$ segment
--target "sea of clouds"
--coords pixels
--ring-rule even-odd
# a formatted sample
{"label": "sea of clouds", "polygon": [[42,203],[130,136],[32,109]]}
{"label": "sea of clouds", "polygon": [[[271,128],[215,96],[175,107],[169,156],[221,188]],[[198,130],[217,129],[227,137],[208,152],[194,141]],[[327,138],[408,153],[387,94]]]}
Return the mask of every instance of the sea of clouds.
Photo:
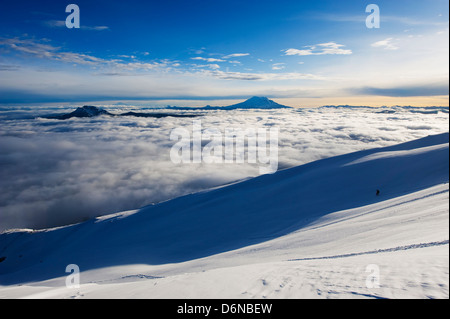
{"label": "sea of clouds", "polygon": [[[361,150],[391,145],[448,131],[449,119],[448,108],[424,109],[402,108],[368,108],[332,107],[271,110],[195,111],[203,116],[196,118],[147,118],[102,116],[93,118],[75,118],[65,121],[37,118],[39,114],[47,114],[61,110],[41,107],[37,108],[1,108],[0,114],[0,231],[15,228],[27,228],[38,229],[71,224],[97,216],[129,210],[258,175],[260,164],[205,164],[172,163],[170,156],[170,151],[175,142],[169,139],[173,129],[179,127],[192,130],[193,120],[201,120],[202,129],[214,128],[224,132],[226,128],[278,128],[278,168],[283,169],[328,157]],[[108,111],[118,113],[131,110],[153,112],[136,108],[105,106]],[[74,109],[64,109],[68,113]]]}

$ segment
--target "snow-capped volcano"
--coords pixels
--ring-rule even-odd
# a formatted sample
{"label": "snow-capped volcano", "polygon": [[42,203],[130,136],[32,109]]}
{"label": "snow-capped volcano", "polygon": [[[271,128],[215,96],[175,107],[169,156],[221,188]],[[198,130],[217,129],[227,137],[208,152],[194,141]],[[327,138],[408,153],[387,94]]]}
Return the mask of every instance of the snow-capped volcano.
{"label": "snow-capped volcano", "polygon": [[109,115],[110,113],[102,109],[95,106],[84,106],[80,108],[77,108],[72,114],[73,116],[80,117],[91,117],[100,115],[104,114],[108,114]]}
{"label": "snow-capped volcano", "polygon": [[277,109],[290,108],[292,107],[282,105],[275,102],[271,100],[266,97],[261,97],[255,96],[245,101],[237,104],[226,106],[213,106],[209,105],[202,107],[190,107],[168,106],[167,109],[184,110],[225,110],[248,109]]}
{"label": "snow-capped volcano", "polygon": [[53,116],[49,116],[49,118],[59,119],[64,120],[76,117],[77,118],[84,118],[93,117],[101,115],[112,115],[112,114],[103,109],[99,108],[95,106],[84,106],[78,108],[74,111],[70,113]]}
{"label": "snow-capped volcano", "polygon": [[290,107],[279,104],[271,100],[266,97],[259,97],[255,96],[241,103],[236,104],[225,107],[227,109],[241,109],[250,108],[267,109],[286,108],[290,108]]}

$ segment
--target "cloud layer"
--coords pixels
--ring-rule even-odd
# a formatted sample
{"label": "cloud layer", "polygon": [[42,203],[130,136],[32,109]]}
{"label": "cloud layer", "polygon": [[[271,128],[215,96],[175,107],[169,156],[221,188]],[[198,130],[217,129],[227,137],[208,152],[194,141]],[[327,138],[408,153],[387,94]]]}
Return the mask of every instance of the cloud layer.
{"label": "cloud layer", "polygon": [[[101,117],[89,119],[73,119],[66,121],[31,118],[37,113],[35,109],[13,109],[3,108],[0,112],[0,176],[0,188],[0,231],[11,228],[42,228],[74,223],[92,217],[115,212],[133,209],[182,195],[202,190],[259,174],[260,164],[174,164],[170,159],[170,150],[174,143],[170,138],[171,130],[177,126],[192,131],[192,118],[121,118]],[[395,144],[448,130],[448,111],[395,108],[383,109],[361,108],[321,108],[266,111],[260,110],[210,111],[201,118],[203,129],[213,128],[224,132],[226,128],[266,128],[277,127],[279,131],[279,165],[280,169],[302,164],[323,158],[359,150]],[[108,107],[109,112],[118,112],[117,107]],[[44,114],[54,110],[38,110]]]}
{"label": "cloud layer", "polygon": [[329,42],[327,43],[318,44],[314,45],[306,46],[307,49],[293,49],[293,48],[285,50],[285,55],[296,55],[300,56],[317,55],[348,55],[352,54],[352,50],[348,49],[344,49],[344,45],[333,42]]}

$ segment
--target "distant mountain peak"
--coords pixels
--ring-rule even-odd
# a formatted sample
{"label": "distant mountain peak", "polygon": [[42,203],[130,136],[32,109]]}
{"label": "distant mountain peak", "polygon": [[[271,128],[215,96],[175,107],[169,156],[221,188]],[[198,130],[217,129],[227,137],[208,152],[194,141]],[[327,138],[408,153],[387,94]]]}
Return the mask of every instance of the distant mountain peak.
{"label": "distant mountain peak", "polygon": [[112,115],[112,114],[103,109],[99,108],[95,106],[91,106],[85,105],[87,106],[79,107],[74,111],[70,113],[54,116],[49,117],[64,120],[69,119],[75,117],[80,118],[84,118],[93,117],[101,115]]}
{"label": "distant mountain peak", "polygon": [[103,114],[109,114],[109,112],[95,106],[89,106],[87,105],[80,108],[78,108],[72,113],[74,113],[80,116],[77,117],[90,117],[97,116]]}
{"label": "distant mountain peak", "polygon": [[269,101],[274,102],[272,101],[266,97],[265,97],[254,96],[249,99],[246,101],[262,102],[271,102]]}
{"label": "distant mountain peak", "polygon": [[244,102],[233,105],[226,107],[227,109],[244,108],[256,108],[264,109],[285,108],[290,108],[290,107],[279,104],[270,99],[266,97],[253,96],[245,101]]}
{"label": "distant mountain peak", "polygon": [[42,117],[46,118],[51,119],[65,120],[73,118],[89,118],[98,116],[102,115],[115,116],[127,116],[140,117],[151,118],[174,117],[193,117],[202,116],[199,114],[186,114],[164,113],[148,113],[130,112],[118,114],[114,114],[107,111],[101,108],[94,106],[87,106],[79,107],[74,111],[70,113],[44,116]]}

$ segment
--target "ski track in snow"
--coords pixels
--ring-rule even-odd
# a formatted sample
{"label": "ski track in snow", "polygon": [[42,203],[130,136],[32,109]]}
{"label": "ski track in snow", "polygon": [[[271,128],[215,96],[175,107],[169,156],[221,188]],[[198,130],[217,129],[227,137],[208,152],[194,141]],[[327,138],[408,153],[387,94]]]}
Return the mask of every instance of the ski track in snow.
{"label": "ski track in snow", "polygon": [[383,253],[388,253],[400,251],[405,250],[415,249],[419,249],[436,246],[447,245],[449,244],[449,240],[443,240],[443,241],[424,243],[414,244],[389,248],[362,252],[343,254],[331,256],[314,257],[310,257],[294,259],[289,259],[286,261],[296,261],[317,260],[330,259],[345,258],[363,255],[369,255]]}
{"label": "ski track in snow", "polygon": [[358,214],[347,217],[342,218],[332,222],[322,224],[318,226],[313,226],[308,228],[309,230],[313,230],[344,222],[347,221],[358,218],[362,216],[371,214],[388,209],[396,207],[415,202],[419,201],[423,199],[427,198],[446,193],[450,190],[446,189],[441,191],[440,191],[429,194],[419,197],[397,203],[387,206],[383,206],[383,207]]}

